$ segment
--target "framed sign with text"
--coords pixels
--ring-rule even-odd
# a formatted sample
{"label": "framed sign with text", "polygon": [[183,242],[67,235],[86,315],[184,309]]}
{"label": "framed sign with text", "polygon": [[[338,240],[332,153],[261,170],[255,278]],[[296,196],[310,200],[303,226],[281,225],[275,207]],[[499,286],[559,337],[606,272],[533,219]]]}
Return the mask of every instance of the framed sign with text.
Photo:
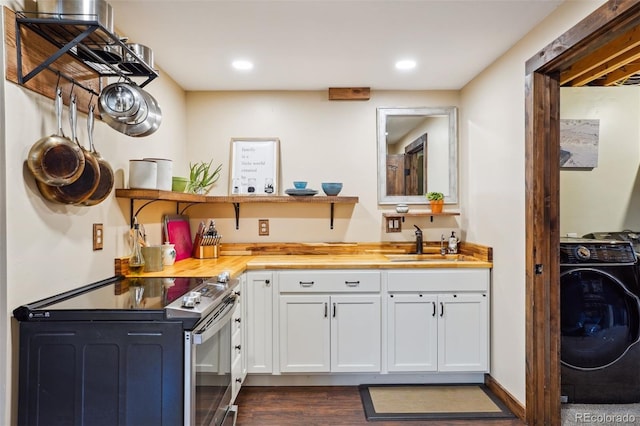
{"label": "framed sign with text", "polygon": [[229,195],[278,195],[279,189],[279,138],[231,138],[231,161],[229,185]]}

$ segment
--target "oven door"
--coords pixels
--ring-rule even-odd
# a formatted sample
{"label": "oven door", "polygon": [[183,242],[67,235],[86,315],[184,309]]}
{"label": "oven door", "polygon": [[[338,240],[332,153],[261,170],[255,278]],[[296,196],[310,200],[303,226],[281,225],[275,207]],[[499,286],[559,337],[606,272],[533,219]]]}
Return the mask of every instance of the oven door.
{"label": "oven door", "polygon": [[184,424],[192,426],[218,426],[222,424],[229,409],[231,401],[231,318],[236,302],[236,295],[231,295],[217,308],[195,326],[194,330],[186,331],[184,343],[185,353],[185,413]]}

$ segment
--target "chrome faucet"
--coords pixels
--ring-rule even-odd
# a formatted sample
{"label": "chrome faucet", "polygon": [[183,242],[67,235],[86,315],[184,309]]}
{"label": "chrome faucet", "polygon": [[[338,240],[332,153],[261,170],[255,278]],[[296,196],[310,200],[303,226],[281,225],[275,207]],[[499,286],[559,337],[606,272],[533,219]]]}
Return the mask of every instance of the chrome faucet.
{"label": "chrome faucet", "polygon": [[423,234],[421,229],[416,225],[413,226],[416,228],[415,234],[416,238],[416,254],[422,254],[423,252]]}
{"label": "chrome faucet", "polygon": [[445,240],[444,234],[441,235],[440,246],[440,254],[443,256],[445,256],[447,252],[447,248],[444,246]]}

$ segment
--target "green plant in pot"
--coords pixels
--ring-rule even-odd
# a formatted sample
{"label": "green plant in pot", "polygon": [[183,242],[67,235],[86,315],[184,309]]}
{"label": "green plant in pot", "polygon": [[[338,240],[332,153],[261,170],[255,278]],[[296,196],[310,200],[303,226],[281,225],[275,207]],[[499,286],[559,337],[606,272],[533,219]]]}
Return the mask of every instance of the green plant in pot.
{"label": "green plant in pot", "polygon": [[186,192],[197,194],[205,194],[209,192],[211,188],[219,178],[222,167],[222,164],[218,165],[216,169],[211,171],[213,159],[209,162],[197,162],[193,164],[190,163],[190,170],[189,181],[186,187]]}
{"label": "green plant in pot", "polygon": [[442,212],[444,200],[444,194],[440,192],[428,192],[426,195],[427,200],[429,200],[431,207],[431,211],[434,213],[438,213]]}

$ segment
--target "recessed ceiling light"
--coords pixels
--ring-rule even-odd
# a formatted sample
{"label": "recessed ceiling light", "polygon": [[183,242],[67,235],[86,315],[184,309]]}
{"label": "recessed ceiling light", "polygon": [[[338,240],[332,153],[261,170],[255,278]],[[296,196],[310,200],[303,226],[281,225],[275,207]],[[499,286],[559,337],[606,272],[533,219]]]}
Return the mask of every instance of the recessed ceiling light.
{"label": "recessed ceiling light", "polygon": [[416,67],[416,61],[412,60],[401,60],[395,63],[395,65],[396,69],[401,70],[408,70],[412,69]]}
{"label": "recessed ceiling light", "polygon": [[253,69],[253,63],[247,60],[236,60],[232,62],[232,67],[238,70],[249,70]]}

